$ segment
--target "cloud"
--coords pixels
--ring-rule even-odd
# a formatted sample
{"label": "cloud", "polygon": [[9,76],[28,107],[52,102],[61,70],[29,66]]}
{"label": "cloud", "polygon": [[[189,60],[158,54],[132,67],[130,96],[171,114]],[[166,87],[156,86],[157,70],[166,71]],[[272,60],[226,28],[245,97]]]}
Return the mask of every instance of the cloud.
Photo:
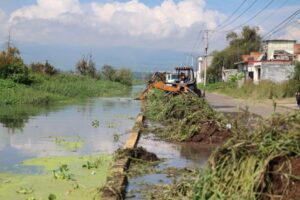
{"label": "cloud", "polygon": [[4,11],[0,9],[0,25],[1,29],[0,34],[0,40],[4,40],[4,39],[8,32],[7,29],[8,31],[7,24],[7,17]]}
{"label": "cloud", "polygon": [[287,38],[291,39],[298,40],[299,43],[300,37],[300,20],[296,21],[298,22],[293,23],[293,25],[288,27],[285,32],[283,36],[283,38]]}
{"label": "cloud", "polygon": [[21,41],[32,42],[41,44],[56,43],[61,43],[83,45],[95,45],[99,46],[116,45],[147,47],[180,48],[191,46],[185,41],[194,39],[196,33],[202,28],[214,28],[218,22],[225,17],[216,11],[206,9],[206,5],[205,0],[183,0],[176,3],[172,0],[165,0],[159,5],[152,8],[136,0],[132,0],[125,2],[89,3],[80,3],[79,0],[62,0],[58,1],[48,0],[37,0],[36,5],[25,6],[11,13],[8,21],[13,27],[15,39]]}

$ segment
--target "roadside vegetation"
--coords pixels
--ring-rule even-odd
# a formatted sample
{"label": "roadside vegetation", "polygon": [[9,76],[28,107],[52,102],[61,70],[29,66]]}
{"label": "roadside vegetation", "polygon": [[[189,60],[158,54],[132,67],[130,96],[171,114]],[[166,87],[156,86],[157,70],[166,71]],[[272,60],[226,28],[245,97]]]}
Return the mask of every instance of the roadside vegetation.
{"label": "roadside vegetation", "polygon": [[[299,87],[299,81],[292,79],[290,80],[279,84],[269,81],[262,81],[257,85],[251,82],[246,82],[240,87],[238,87],[238,83],[235,81],[221,82],[211,83],[206,86],[206,91],[219,93],[231,96],[236,98],[251,99],[268,99],[279,98],[277,99],[285,98],[294,97],[296,92]],[[203,85],[199,85],[199,89],[200,88],[204,89]]]}
{"label": "roadside vegetation", "polygon": [[[128,69],[125,68],[117,69],[107,65],[103,67],[101,71],[97,72],[96,65],[93,61],[91,56],[87,58],[83,57],[76,65],[76,73],[74,74],[61,72],[58,70],[47,61],[44,63],[33,63],[29,65],[26,65],[23,60],[18,49],[14,47],[9,47],[8,49],[0,52],[0,106],[22,104],[45,105],[56,102],[67,102],[90,97],[107,96],[119,96],[127,94],[132,84],[132,72]],[[107,71],[113,71],[108,76]]]}

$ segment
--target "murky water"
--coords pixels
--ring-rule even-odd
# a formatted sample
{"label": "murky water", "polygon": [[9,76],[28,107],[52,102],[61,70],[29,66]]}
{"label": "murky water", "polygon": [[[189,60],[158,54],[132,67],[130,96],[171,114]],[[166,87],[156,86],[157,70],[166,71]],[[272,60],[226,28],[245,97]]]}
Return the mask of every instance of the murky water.
{"label": "murky water", "polygon": [[[171,143],[156,139],[155,136],[150,134],[151,135],[142,135],[138,145],[143,147],[147,150],[155,154],[164,161],[155,167],[159,172],[167,168],[180,168],[199,169],[205,166],[210,155],[215,148],[215,146],[202,146],[204,145],[194,143],[182,144]],[[145,190],[145,184],[171,184],[174,180],[166,174],[161,173],[157,174],[153,174],[146,174],[142,176],[134,178],[129,180],[129,184],[127,188],[128,196],[126,199],[135,200],[139,200],[144,199],[143,195],[138,191]]]}
{"label": "murky water", "polygon": [[[91,99],[85,102],[67,106],[38,107],[30,106],[0,108],[0,171],[20,171],[17,164],[26,159],[35,157],[54,156],[68,155],[103,154],[112,153],[125,143],[129,131],[133,126],[136,117],[140,110],[140,102],[132,99],[134,98],[99,98]],[[83,146],[75,151],[70,151],[57,143],[56,139],[68,141],[83,141]],[[142,87],[133,87],[133,93],[135,93]]]}

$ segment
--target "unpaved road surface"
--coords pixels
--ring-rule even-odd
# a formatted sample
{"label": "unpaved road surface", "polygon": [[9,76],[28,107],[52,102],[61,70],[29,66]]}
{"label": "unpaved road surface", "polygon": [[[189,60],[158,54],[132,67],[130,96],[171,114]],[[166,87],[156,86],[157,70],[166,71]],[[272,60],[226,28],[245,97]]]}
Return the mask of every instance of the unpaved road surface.
{"label": "unpaved road surface", "polygon": [[[217,111],[222,112],[237,112],[243,110],[249,109],[249,112],[259,115],[263,117],[267,117],[271,115],[274,111],[273,102],[269,101],[265,103],[261,103],[249,100],[235,99],[235,98],[224,95],[212,93],[207,93],[206,91],[206,98],[208,101]],[[276,108],[276,112],[281,113],[285,113],[292,112],[296,109],[292,109],[295,107],[290,108],[286,108],[281,106],[277,106]],[[279,102],[278,105],[280,105]]]}

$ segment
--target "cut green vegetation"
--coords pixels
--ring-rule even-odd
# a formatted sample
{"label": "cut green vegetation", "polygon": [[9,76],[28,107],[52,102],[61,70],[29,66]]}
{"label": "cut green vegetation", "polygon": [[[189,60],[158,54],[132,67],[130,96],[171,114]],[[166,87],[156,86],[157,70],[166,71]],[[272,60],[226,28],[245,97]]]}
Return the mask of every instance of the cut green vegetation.
{"label": "cut green vegetation", "polygon": [[[44,169],[44,173],[40,174],[34,174],[28,175],[20,174],[0,173],[0,181],[1,185],[0,190],[0,199],[12,199],[16,200],[33,199],[39,200],[46,199],[63,199],[67,200],[88,199],[93,199],[95,198],[100,199],[98,189],[103,186],[106,180],[112,160],[112,156],[83,156],[79,157],[61,157],[39,158],[27,160],[23,163],[24,165],[39,166]],[[88,162],[94,166],[92,167],[84,167]],[[95,167],[95,163],[97,163],[97,167]]]}
{"label": "cut green vegetation", "polygon": [[212,109],[205,99],[196,97],[191,95],[164,96],[164,93],[156,90],[152,90],[147,97],[145,112],[146,118],[152,120],[162,123],[164,127],[160,128],[156,131],[154,130],[157,135],[168,140],[177,141],[186,141],[193,138],[198,138],[199,140],[203,140],[208,139],[203,135],[198,137],[205,129],[212,130],[211,134],[206,136],[208,137],[223,131],[226,125],[223,115],[216,112]]}
{"label": "cut green vegetation", "polygon": [[279,198],[280,199],[300,199],[298,190],[300,186],[300,170],[299,166],[300,156],[300,112],[287,115],[275,115],[271,118],[265,121],[251,134],[241,133],[232,138],[212,155],[209,162],[209,166],[200,176],[195,188],[195,199],[246,199],[250,200]]}

